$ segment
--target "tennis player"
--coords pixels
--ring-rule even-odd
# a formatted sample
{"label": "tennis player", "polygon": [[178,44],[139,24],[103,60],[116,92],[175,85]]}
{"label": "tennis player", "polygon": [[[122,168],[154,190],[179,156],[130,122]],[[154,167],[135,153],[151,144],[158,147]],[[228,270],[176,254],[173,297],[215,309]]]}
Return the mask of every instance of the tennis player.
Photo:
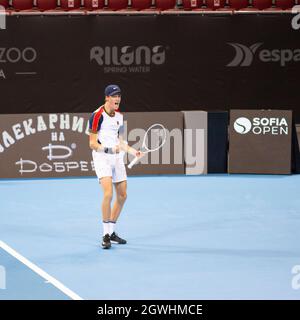
{"label": "tennis player", "polygon": [[[105,104],[94,111],[89,121],[89,127],[90,131],[89,144],[91,149],[96,173],[103,190],[102,214],[103,224],[103,231],[102,248],[107,249],[111,248],[111,243],[126,244],[126,240],[122,239],[115,231],[115,226],[127,197],[127,176],[124,161],[124,152],[128,152],[134,156],[141,157],[142,153],[127,145],[122,136],[124,131],[123,119],[123,115],[119,112],[119,108],[121,100],[121,91],[118,85],[108,85],[105,89]],[[111,204],[113,193],[113,183],[116,191],[116,199],[111,209]]]}

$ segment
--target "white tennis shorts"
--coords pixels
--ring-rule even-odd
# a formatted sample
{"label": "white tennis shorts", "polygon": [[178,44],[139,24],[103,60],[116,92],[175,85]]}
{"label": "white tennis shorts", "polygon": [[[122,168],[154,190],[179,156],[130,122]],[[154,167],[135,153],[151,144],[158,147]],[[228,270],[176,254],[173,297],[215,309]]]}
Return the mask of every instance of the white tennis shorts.
{"label": "white tennis shorts", "polygon": [[119,154],[106,154],[102,152],[96,152],[94,149],[92,153],[94,163],[94,167],[96,172],[96,174],[99,180],[104,177],[112,177],[112,182],[115,183],[127,180],[127,177],[126,170],[123,158],[124,156],[124,151]]}

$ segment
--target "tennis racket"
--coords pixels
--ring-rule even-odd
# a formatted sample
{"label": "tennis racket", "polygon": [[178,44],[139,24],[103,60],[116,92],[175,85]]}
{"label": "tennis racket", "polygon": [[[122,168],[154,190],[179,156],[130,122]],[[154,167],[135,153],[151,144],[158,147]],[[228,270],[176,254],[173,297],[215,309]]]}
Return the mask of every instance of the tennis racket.
{"label": "tennis racket", "polygon": [[[149,127],[144,136],[142,146],[140,150],[143,153],[147,153],[156,151],[160,149],[165,144],[167,135],[165,127],[161,124],[154,124]],[[130,169],[136,164],[139,159],[139,157],[135,157],[130,163],[128,166],[129,170]]]}

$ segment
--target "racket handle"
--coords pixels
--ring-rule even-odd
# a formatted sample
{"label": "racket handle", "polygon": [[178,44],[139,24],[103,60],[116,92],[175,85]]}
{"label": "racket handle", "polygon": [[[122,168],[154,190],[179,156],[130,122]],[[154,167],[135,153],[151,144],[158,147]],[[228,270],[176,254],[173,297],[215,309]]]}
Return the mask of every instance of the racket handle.
{"label": "racket handle", "polygon": [[131,169],[136,163],[139,159],[138,157],[135,157],[130,163],[128,166],[129,169]]}

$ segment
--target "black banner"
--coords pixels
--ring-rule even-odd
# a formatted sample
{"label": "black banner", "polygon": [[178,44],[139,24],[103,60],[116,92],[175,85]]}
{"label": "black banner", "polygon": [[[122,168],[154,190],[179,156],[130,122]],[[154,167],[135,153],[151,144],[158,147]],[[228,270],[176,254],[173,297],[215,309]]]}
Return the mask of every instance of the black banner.
{"label": "black banner", "polygon": [[219,300],[207,300],[203,301],[197,300],[188,300],[184,301],[180,300],[136,300],[132,301],[128,300],[111,300],[93,301],[1,301],[0,305],[3,312],[21,317],[27,316],[33,319],[39,319],[44,318],[45,313],[52,318],[58,314],[87,320],[94,319],[168,319],[170,316],[174,319],[199,319],[203,320],[210,319],[220,319],[224,318],[239,319],[246,317],[252,319],[268,318],[272,316],[282,319],[286,317],[286,313],[289,312],[296,314],[299,309],[299,301],[277,300],[271,300],[267,301],[261,300],[251,300],[239,301],[229,300],[225,301]]}
{"label": "black banner", "polygon": [[300,31],[292,28],[292,14],[238,15],[219,14],[215,15],[182,15],[74,16],[12,16],[7,18],[6,30],[0,30],[0,75],[1,113],[47,113],[70,112],[90,112],[103,102],[103,88],[110,83],[118,83],[123,91],[123,111],[164,111],[195,110],[200,110],[257,109],[287,109],[294,110],[296,123],[300,123],[300,110],[298,106],[300,98],[298,79],[300,72]]}

